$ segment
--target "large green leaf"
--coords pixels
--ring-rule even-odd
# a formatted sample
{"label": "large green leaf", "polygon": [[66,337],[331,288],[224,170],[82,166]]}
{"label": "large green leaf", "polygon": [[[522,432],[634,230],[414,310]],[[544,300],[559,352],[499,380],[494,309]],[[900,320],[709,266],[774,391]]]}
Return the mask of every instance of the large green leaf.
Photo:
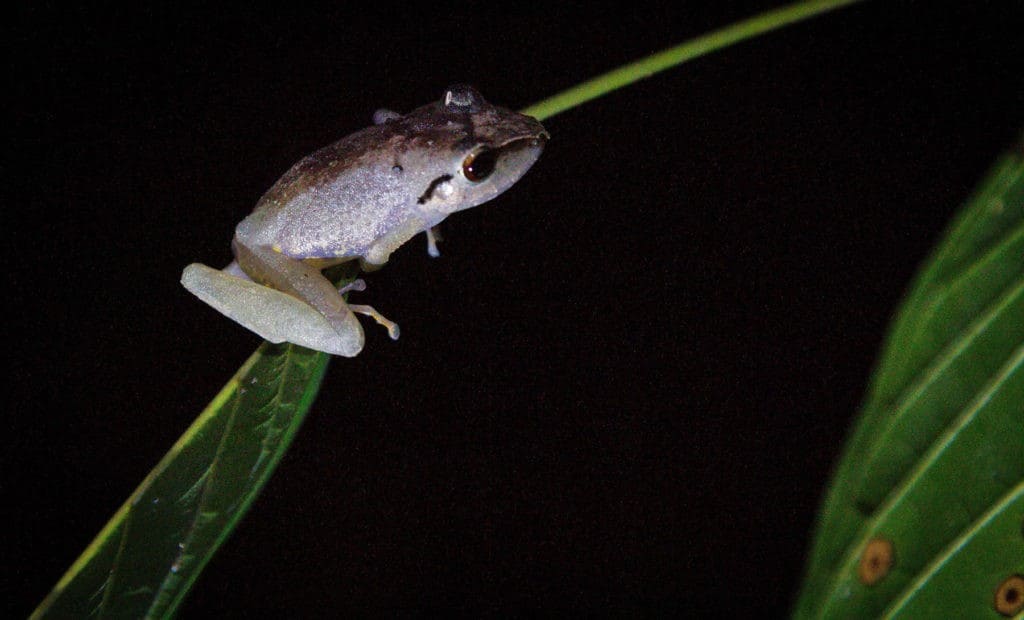
{"label": "large green leaf", "polygon": [[247,361],[124,504],[34,613],[32,617],[166,617],[171,615],[210,558],[231,531],[267,481],[298,430],[319,387],[330,356],[293,345],[263,344]]}
{"label": "large green leaf", "polygon": [[796,617],[997,617],[995,601],[1000,583],[1024,572],[1024,254],[1024,157],[1015,152],[998,163],[955,221],[944,240],[920,274],[893,325],[863,409],[823,506],[804,587],[796,607]]}

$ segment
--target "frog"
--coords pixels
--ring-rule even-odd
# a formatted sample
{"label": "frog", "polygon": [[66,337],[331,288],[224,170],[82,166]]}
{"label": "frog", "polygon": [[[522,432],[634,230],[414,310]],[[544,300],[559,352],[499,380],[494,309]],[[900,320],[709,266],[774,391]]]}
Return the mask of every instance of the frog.
{"label": "frog", "polygon": [[440,99],[403,114],[385,108],[375,111],[372,125],[312,153],[294,164],[258,201],[252,212],[236,226],[231,244],[234,260],[221,270],[196,262],[184,268],[180,282],[188,291],[229,318],[271,343],[291,343],[338,356],[353,357],[362,351],[366,338],[356,314],[366,315],[385,327],[393,340],[399,337],[399,327],[371,306],[347,302],[347,294],[366,290],[365,280],[357,279],[339,288],[324,275],[323,269],[356,259],[365,272],[385,266],[394,251],[421,232],[426,235],[428,254],[439,256],[437,226],[452,213],[483,204],[503,193],[520,179],[539,158],[550,135],[537,119],[488,102],[473,86],[458,84],[447,87]]}

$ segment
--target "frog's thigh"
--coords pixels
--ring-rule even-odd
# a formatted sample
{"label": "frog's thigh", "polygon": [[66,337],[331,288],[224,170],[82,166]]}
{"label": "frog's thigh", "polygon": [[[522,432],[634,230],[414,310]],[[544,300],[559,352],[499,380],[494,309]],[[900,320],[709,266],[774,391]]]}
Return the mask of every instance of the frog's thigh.
{"label": "frog's thigh", "polygon": [[296,297],[197,263],[187,266],[182,275],[182,284],[199,298],[233,320],[271,342],[289,342],[328,353],[350,357],[359,353],[363,346],[363,332],[354,315],[344,331],[340,332],[318,311]]}
{"label": "frog's thigh", "polygon": [[255,281],[268,284],[272,288],[293,295],[320,312],[339,334],[343,335],[358,326],[358,322],[335,286],[315,267],[276,251],[267,246],[249,246],[242,244],[236,237],[232,244],[236,259],[245,272]]}

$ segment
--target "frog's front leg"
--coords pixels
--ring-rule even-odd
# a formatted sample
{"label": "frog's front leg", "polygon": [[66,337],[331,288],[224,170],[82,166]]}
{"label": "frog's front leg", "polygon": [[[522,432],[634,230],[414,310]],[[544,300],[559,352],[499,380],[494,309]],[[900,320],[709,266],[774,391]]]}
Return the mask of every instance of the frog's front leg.
{"label": "frog's front leg", "polygon": [[424,232],[428,234],[428,253],[431,246],[437,244],[433,240],[432,232],[436,232],[436,227],[432,227],[422,220],[417,218],[409,218],[408,220],[377,239],[367,248],[360,260],[361,268],[365,271],[375,270],[387,263],[391,254],[407,241],[419,233]]}
{"label": "frog's front leg", "polygon": [[440,257],[440,253],[437,247],[437,242],[443,239],[442,238],[438,227],[434,226],[424,230],[427,240],[427,250],[430,257],[435,258]]}

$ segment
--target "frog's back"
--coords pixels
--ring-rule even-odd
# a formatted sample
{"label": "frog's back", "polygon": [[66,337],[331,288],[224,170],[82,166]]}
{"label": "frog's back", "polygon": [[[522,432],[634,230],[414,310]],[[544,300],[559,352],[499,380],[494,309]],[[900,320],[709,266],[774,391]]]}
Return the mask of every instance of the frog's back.
{"label": "frog's back", "polygon": [[390,113],[377,116],[378,124],[355,133],[308,156],[294,165],[261,199],[252,214],[236,227],[236,238],[244,245],[269,247],[294,258],[336,258],[365,257],[375,249],[373,263],[418,232],[434,226],[452,212],[478,205],[500,194],[523,175],[539,155],[548,134],[536,119],[487,103],[473,88],[461,85],[449,87],[441,100],[420,107],[405,115]]}
{"label": "frog's back", "polygon": [[236,235],[248,243],[272,246],[286,254],[299,258],[326,258],[362,256],[366,249],[394,223],[390,222],[409,199],[393,160],[392,147],[401,142],[401,137],[388,125],[378,125],[356,132],[303,158],[289,169],[260,199],[253,212],[237,226]]}

